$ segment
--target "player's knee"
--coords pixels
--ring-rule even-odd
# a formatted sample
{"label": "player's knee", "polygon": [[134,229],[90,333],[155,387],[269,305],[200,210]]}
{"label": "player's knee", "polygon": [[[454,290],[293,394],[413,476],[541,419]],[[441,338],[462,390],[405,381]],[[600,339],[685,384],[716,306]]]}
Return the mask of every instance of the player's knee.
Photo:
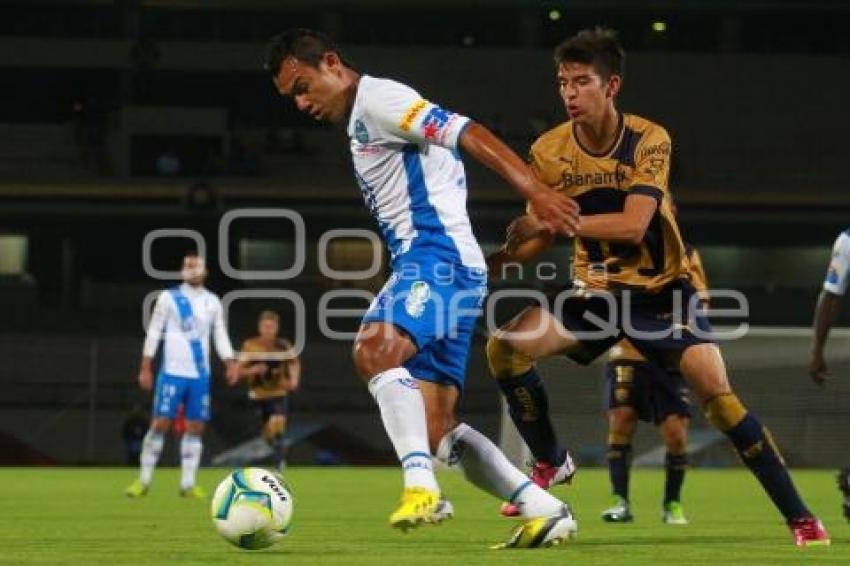
{"label": "player's knee", "polygon": [[152,419],[150,427],[153,430],[160,433],[166,433],[169,431],[171,422],[170,419],[157,417],[157,418]]}
{"label": "player's knee", "polygon": [[664,429],[664,441],[668,452],[675,454],[686,452],[687,438],[687,429],[683,426],[669,426]]}
{"label": "player's knee", "polygon": [[531,370],[533,363],[533,359],[529,356],[515,349],[509,341],[496,335],[491,335],[487,342],[486,351],[489,368],[492,376],[498,379],[506,378],[526,373]]}
{"label": "player's knee", "polygon": [[353,348],[353,358],[358,374],[366,382],[377,374],[392,368],[401,367],[407,356],[407,345],[399,335],[394,333],[387,335],[381,332],[371,332],[366,335],[357,336]]}
{"label": "player's knee", "polygon": [[285,429],[285,418],[281,415],[273,415],[266,423],[264,429],[266,438],[273,438],[282,434]]}
{"label": "player's knee", "polygon": [[399,367],[399,363],[393,364],[386,352],[390,349],[385,344],[381,344],[377,339],[371,337],[356,340],[354,344],[353,351],[353,359],[358,373],[363,380],[369,380],[377,374],[393,367]]}
{"label": "player's knee", "polygon": [[723,432],[730,430],[743,420],[747,413],[746,409],[734,393],[725,393],[716,396],[708,400],[704,405],[704,412],[707,419],[710,423]]}

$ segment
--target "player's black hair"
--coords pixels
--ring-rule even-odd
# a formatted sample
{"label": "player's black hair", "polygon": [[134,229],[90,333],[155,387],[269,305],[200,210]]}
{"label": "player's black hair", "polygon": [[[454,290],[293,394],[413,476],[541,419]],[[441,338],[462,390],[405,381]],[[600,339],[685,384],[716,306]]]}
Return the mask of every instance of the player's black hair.
{"label": "player's black hair", "polygon": [[346,67],[352,67],[349,61],[343,56],[334,40],[322,32],[304,28],[291,28],[272,37],[267,44],[263,68],[273,76],[278,74],[282,62],[290,56],[303,63],[317,68],[325,52],[335,52]]}
{"label": "player's black hair", "polygon": [[574,63],[591,64],[604,81],[612,75],[622,76],[624,72],[625,52],[620,44],[616,32],[612,29],[598,26],[594,28],[582,30],[557,46],[554,52],[554,59],[556,67],[564,63]]}

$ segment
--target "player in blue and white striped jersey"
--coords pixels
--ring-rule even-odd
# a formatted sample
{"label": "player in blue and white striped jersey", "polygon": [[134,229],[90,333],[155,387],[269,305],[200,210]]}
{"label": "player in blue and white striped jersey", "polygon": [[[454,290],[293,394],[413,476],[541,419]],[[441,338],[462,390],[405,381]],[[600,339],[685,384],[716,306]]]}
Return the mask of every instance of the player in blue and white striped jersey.
{"label": "player in blue and white striped jersey", "polygon": [[[842,300],[847,290],[850,279],[850,228],[841,233],[835,240],[825,280],[814,312],[813,331],[813,340],[809,365],[809,374],[813,381],[822,387],[829,378],[828,368],[825,360],[824,351],[829,331],[839,316]],[[846,518],[850,521],[850,466],[841,470],[838,475],[838,486],[844,497],[842,508]]]}
{"label": "player in blue and white striped jersey", "polygon": [[828,378],[827,367],[824,357],[824,350],[829,331],[837,318],[840,310],[841,301],[846,292],[850,278],[850,230],[845,230],[836,238],[827,272],[814,314],[814,335],[809,370],[810,377],[819,385],[823,385]]}
{"label": "player in blue and white striped jersey", "polygon": [[[128,497],[140,497],[146,494],[152,481],[154,470],[163,448],[165,436],[182,405],[186,421],[186,429],[181,439],[181,475],[180,494],[185,497],[204,498],[206,493],[195,481],[202,454],[202,434],[206,423],[210,418],[210,338],[211,334],[218,355],[226,365],[226,379],[232,384],[238,381],[239,371],[226,327],[219,298],[203,286],[207,273],[204,259],[192,252],[183,257],[182,273],[183,284],[163,291],[159,296],[148,326],[138,379],[140,387],[146,391],[154,390],[151,425],[145,436],[140,457],[140,476],[124,491]],[[164,343],[160,370],[154,379],[153,361],[160,343]]]}
{"label": "player in blue and white striped jersey", "polygon": [[432,467],[431,455],[462,471],[471,482],[495,496],[516,502],[525,520],[504,546],[531,547],[561,542],[573,534],[577,526],[568,508],[515,469],[488,438],[456,419],[456,407],[461,394],[472,333],[486,290],[486,265],[466,212],[466,175],[459,153],[461,149],[500,175],[531,202],[530,208],[550,232],[575,233],[578,205],[538,181],[522,160],[482,125],[434,104],[405,84],[357,73],[326,35],[311,30],[293,29],[274,37],[269,44],[265,63],[278,91],[315,119],[346,125],[358,185],[368,209],[377,222],[391,254],[392,275],[367,311],[354,346],[354,358],[358,371],[379,406],[383,422],[404,470],[404,490],[399,508],[390,517],[391,526],[405,530],[446,516]]}

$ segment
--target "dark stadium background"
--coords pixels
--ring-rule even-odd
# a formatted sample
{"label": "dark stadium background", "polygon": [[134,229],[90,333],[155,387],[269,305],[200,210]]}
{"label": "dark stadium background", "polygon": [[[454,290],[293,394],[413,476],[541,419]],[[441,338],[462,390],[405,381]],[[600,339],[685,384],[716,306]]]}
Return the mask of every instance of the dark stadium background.
{"label": "dark stadium background", "polygon": [[[773,427],[794,465],[832,466],[841,463],[847,428],[841,401],[850,389],[839,382],[824,392],[811,385],[805,372],[808,339],[805,333],[834,240],[850,219],[849,163],[850,3],[822,1],[524,1],[127,0],[33,1],[0,3],[0,463],[122,463],[122,426],[138,404],[145,411],[150,400],[134,385],[143,337],[143,297],[168,283],[147,277],[142,265],[142,241],[153,229],[195,229],[205,238],[211,271],[209,287],[217,293],[285,289],[302,296],[306,309],[304,385],[295,402],[293,461],[386,462],[391,452],[370,397],[354,375],[346,343],[323,338],[314,315],[322,293],[338,288],[376,289],[381,279],[339,283],[321,274],[316,255],[318,238],[330,228],[373,228],[351,176],[345,137],[340,131],[313,123],[277,96],[261,66],[264,39],[289,26],[317,27],[334,35],[361,71],[406,81],[432,99],[485,123],[523,155],[534,137],[565,118],[554,83],[551,47],[578,29],[602,23],[618,30],[629,55],[620,109],[649,117],[668,128],[674,143],[673,189],[686,238],[702,250],[711,286],[742,290],[750,302],[749,324],[769,329],[730,350],[732,374],[744,396]],[[597,462],[604,439],[598,366],[579,371],[557,361],[547,367],[560,428],[587,464]],[[492,250],[522,205],[498,178],[467,161],[471,220],[484,246]],[[295,256],[293,226],[275,219],[237,219],[224,242],[219,241],[220,220],[227,211],[247,208],[292,209],[305,219],[307,244],[304,273],[287,281],[238,280],[224,275],[217,257],[224,252],[236,269],[285,269]],[[255,435],[257,423],[242,389],[231,390],[216,382],[208,458]],[[464,404],[467,418],[494,436],[499,430],[499,397],[486,375],[479,336]],[[229,329],[235,345],[252,332],[256,313],[268,306],[282,311],[285,335],[295,334],[292,304],[263,297],[234,303]],[[150,254],[157,269],[175,270],[189,240],[157,239]],[[328,250],[328,264],[349,270],[363,263],[363,243],[340,241]],[[719,465],[732,461],[730,453],[707,450],[701,462]],[[546,287],[531,277],[494,287]],[[568,246],[549,256],[567,272]],[[638,440],[639,453],[656,443],[650,430]],[[846,360],[832,366],[838,375],[850,368]],[[336,329],[353,329],[351,321],[335,321]]]}

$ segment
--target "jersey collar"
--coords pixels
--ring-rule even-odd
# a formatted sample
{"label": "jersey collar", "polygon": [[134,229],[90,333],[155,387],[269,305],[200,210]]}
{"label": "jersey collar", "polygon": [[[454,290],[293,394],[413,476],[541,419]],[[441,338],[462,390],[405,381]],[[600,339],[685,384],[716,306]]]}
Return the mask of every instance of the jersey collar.
{"label": "jersey collar", "polygon": [[610,146],[601,152],[597,153],[592,152],[582,144],[576,130],[576,125],[572,123],[572,131],[573,137],[577,145],[584,153],[593,158],[599,158],[609,156],[619,145],[622,139],[624,130],[624,113],[618,112],[617,134],[614,140]]}

